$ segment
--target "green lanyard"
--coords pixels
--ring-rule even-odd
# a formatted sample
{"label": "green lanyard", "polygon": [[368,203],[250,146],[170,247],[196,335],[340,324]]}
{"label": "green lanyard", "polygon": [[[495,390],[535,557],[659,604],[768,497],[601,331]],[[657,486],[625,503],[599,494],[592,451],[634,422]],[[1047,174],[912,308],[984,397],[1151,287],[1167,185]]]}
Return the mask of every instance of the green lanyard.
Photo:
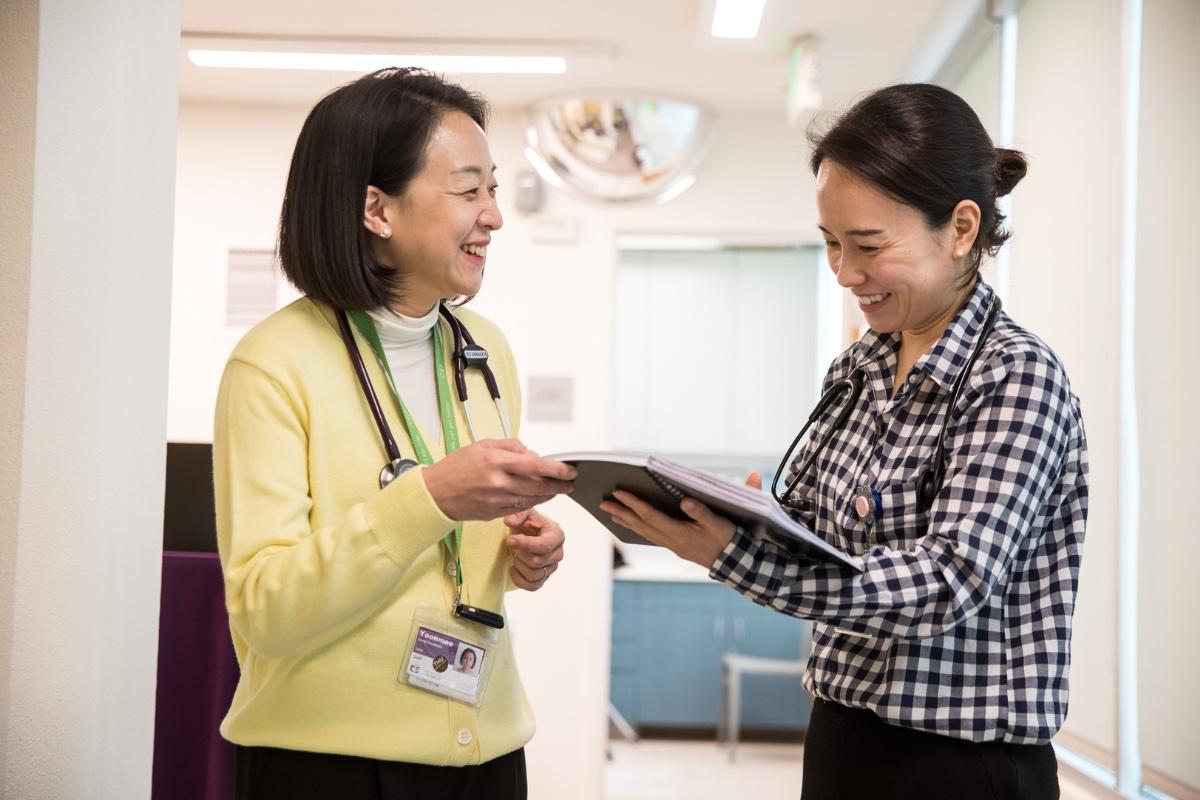
{"label": "green lanyard", "polygon": [[[355,311],[348,314],[360,332],[367,340],[386,378],[393,397],[401,413],[402,420],[418,461],[427,466],[435,463],[416,423],[399,394],[374,321],[365,311]],[[443,356],[442,338],[439,319],[432,329],[434,364],[439,414],[446,455],[458,448],[460,443]],[[454,562],[457,595],[461,596],[463,573],[460,556],[463,525],[459,523],[444,539],[443,543]]]}

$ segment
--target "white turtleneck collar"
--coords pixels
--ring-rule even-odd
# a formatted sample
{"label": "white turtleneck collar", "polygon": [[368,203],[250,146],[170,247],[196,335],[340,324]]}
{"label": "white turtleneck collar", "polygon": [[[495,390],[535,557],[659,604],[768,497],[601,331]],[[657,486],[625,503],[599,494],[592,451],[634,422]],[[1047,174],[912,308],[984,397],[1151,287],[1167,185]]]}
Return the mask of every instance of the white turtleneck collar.
{"label": "white turtleneck collar", "polygon": [[427,314],[416,318],[397,313],[387,308],[380,308],[368,313],[375,323],[392,374],[399,393],[429,442],[441,442],[441,436],[436,389],[433,350],[430,344],[433,327],[438,323],[439,309],[437,304]]}
{"label": "white turtleneck collar", "polygon": [[430,337],[432,329],[438,322],[439,304],[435,304],[428,313],[420,317],[410,317],[393,311],[385,307],[368,312],[375,322],[383,347],[402,347],[408,344],[425,341]]}

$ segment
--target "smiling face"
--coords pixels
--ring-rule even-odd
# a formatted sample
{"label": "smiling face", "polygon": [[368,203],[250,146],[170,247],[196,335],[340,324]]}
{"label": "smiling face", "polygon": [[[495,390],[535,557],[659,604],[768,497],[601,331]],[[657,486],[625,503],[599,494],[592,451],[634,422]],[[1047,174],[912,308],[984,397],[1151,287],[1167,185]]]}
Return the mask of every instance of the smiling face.
{"label": "smiling face", "polygon": [[818,169],[816,197],[821,229],[825,238],[829,263],[840,285],[849,289],[855,296],[872,329],[885,333],[901,332],[902,337],[928,346],[935,342],[964,303],[972,288],[961,286],[966,263],[960,254],[968,252],[978,230],[978,207],[971,201],[960,202],[944,230],[931,230],[918,210],[893,199],[835,162],[826,159]]}
{"label": "smiling face", "polygon": [[389,233],[389,238],[373,237],[376,260],[402,271],[402,296],[392,309],[411,316],[421,316],[441,299],[478,294],[482,283],[487,248],[492,233],[504,224],[495,199],[495,169],[484,131],[467,115],[453,110],[444,114],[427,144],[424,165],[401,195],[391,196],[369,186],[363,223],[372,234]]}

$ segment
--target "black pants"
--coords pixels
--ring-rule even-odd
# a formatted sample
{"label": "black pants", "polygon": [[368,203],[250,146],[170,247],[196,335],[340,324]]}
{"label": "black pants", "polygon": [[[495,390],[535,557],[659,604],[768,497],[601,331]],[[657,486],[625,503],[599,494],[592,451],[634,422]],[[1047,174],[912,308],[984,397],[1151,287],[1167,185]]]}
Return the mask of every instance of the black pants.
{"label": "black pants", "polygon": [[237,751],[236,800],[527,800],[527,786],[525,756],[523,748],[478,766],[444,767],[262,747],[239,747]]}
{"label": "black pants", "polygon": [[1024,745],[999,742],[976,743],[890,725],[871,712],[817,699],[814,703],[804,749],[802,800],[909,800],[1058,800],[1057,760],[1051,745]]}

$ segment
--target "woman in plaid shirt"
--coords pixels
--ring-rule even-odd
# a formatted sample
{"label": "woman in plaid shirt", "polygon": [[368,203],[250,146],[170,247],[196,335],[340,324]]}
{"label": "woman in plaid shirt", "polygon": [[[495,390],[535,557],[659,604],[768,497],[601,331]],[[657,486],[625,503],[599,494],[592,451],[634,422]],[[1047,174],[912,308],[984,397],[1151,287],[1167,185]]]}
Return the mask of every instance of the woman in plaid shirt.
{"label": "woman in plaid shirt", "polygon": [[[972,109],[954,93],[931,85],[900,85],[877,91],[858,103],[815,143],[811,164],[817,178],[817,204],[831,268],[860,304],[871,330],[830,365],[825,388],[857,371],[864,385],[848,417],[801,475],[795,468],[808,460],[839,408],[827,411],[793,462],[788,500],[802,520],[829,542],[863,558],[864,572],[804,558],[735,526],[694,501],[682,502],[689,522],[677,522],[622,491],[605,508],[624,526],[710,569],[710,575],[766,606],[814,621],[814,644],[804,682],[816,697],[806,741],[803,798],[1058,798],[1057,765],[1050,741],[1066,717],[1071,623],[1087,509],[1087,450],[1079,406],[1060,361],[1044,343],[999,310],[999,300],[979,275],[980,260],[1009,238],[995,203],[1026,174],[1023,155],[994,147]],[[918,499],[918,481],[935,462],[944,429],[944,474],[924,505]]]}

